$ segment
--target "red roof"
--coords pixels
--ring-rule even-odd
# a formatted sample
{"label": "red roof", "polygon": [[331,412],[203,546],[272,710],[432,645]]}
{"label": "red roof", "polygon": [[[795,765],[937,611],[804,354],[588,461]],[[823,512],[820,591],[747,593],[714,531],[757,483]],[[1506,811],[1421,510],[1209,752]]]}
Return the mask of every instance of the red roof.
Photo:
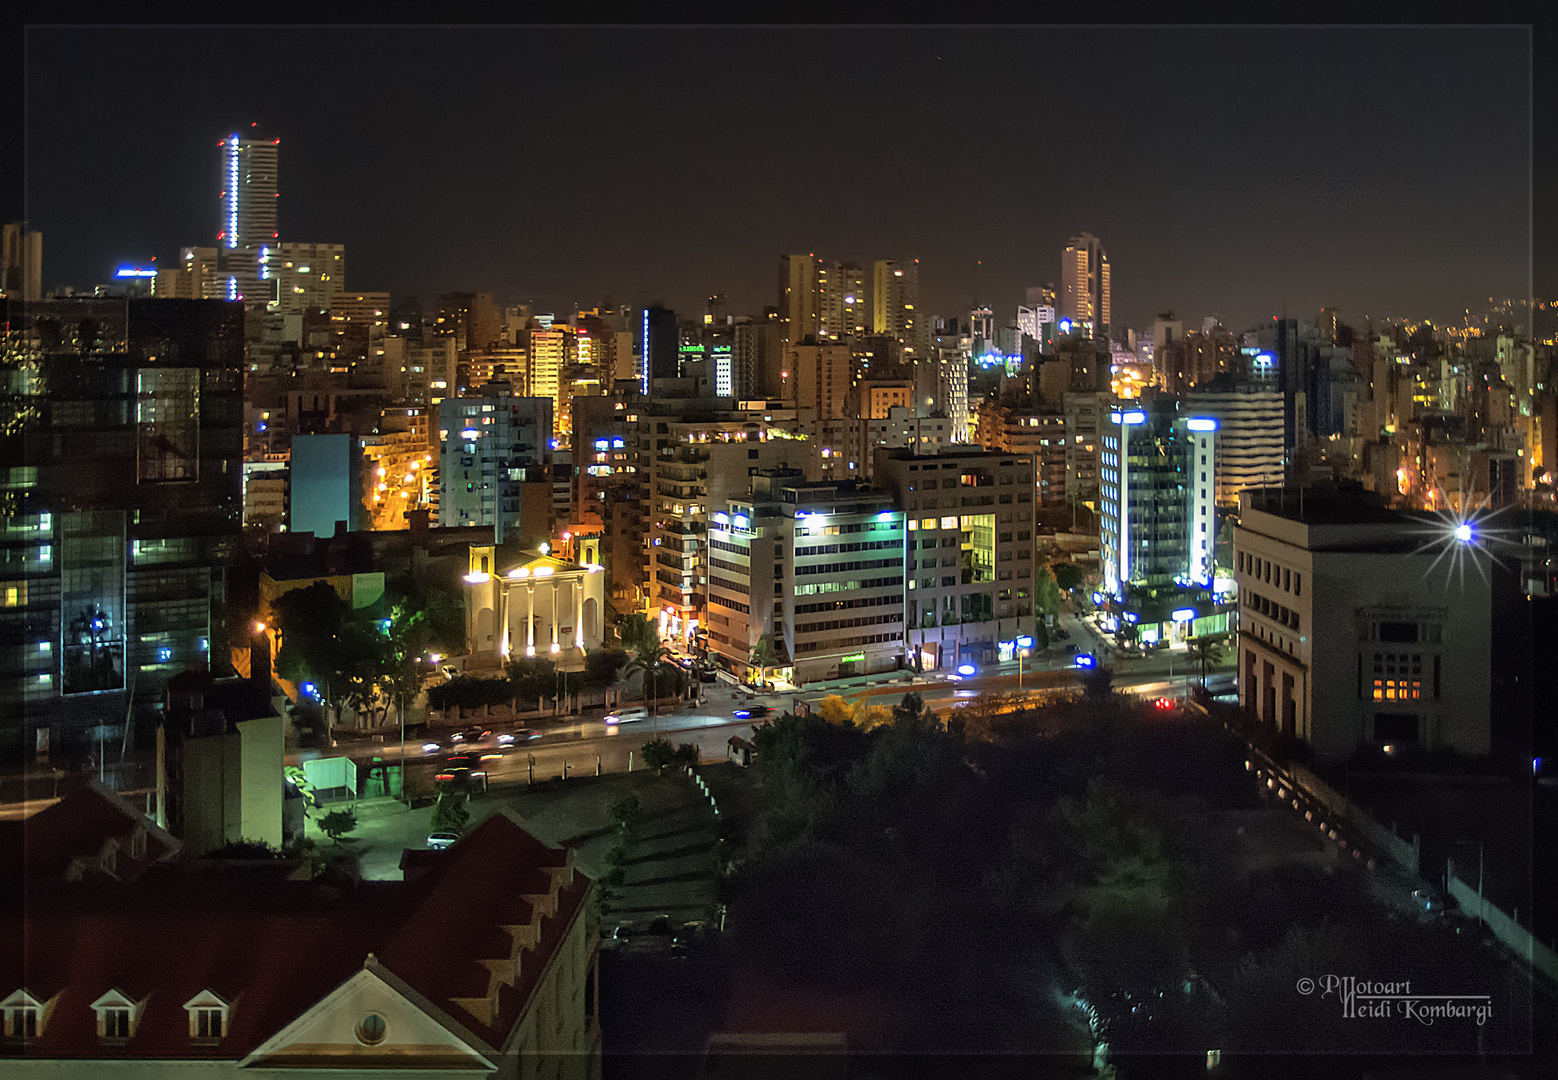
{"label": "red roof", "polygon": [[[113,878],[132,881],[152,865],[174,857],[181,844],[127,800],[93,780],[40,812],[21,821],[6,822],[0,832],[0,860],[7,866],[22,866],[29,878],[64,879],[77,858],[90,865],[82,877],[109,877],[94,870],[108,839],[119,842]],[[141,859],[132,858],[131,839],[138,829],[145,832],[146,848]]]}
{"label": "red roof", "polygon": [[[503,991],[493,1025],[483,1025],[452,998],[485,996],[488,970],[477,961],[509,956],[509,936],[499,925],[530,922],[530,904],[521,893],[547,894],[551,880],[545,866],[566,867],[567,850],[546,846],[504,815],[496,815],[450,849],[421,878],[397,883],[365,883],[347,892],[311,883],[170,870],[112,886],[31,880],[22,902],[0,913],[0,999],[22,988],[41,1000],[54,999],[41,1035],[27,1043],[0,1045],[0,1058],[237,1059],[257,1048],[362,968],[369,952],[388,970],[495,1048],[502,1046],[545,964],[581,910],[591,882],[580,873],[559,895],[557,915],[542,919],[539,949],[522,957],[520,985]],[[92,1003],[112,989],[145,1003],[132,1038],[123,1046],[100,1046]],[[233,1005],[228,1033],[217,1045],[200,1045],[191,1040],[184,1003],[209,990]]]}

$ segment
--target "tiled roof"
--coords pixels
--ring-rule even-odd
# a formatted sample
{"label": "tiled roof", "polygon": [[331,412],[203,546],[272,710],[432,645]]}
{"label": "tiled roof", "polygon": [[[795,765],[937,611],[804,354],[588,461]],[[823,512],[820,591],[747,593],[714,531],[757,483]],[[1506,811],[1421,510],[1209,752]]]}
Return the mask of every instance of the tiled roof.
{"label": "tiled roof", "polygon": [[[0,830],[0,865],[22,868],[30,879],[64,879],[78,859],[87,878],[99,876],[95,870],[108,840],[118,843],[114,877],[124,881],[137,877],[149,867],[174,856],[180,848],[179,842],[118,794],[93,780],[53,805],[24,820],[4,823]],[[132,858],[131,839],[138,828],[147,836],[143,858]]]}
{"label": "tiled roof", "polygon": [[[254,1050],[363,968],[367,955],[493,1047],[501,1047],[555,948],[581,911],[591,882],[580,873],[556,892],[556,912],[539,918],[536,944],[521,954],[519,983],[497,993],[497,1012],[484,1019],[455,1001],[488,996],[490,969],[480,961],[509,958],[514,937],[501,926],[531,926],[534,905],[549,906],[552,879],[572,873],[567,850],[546,846],[504,814],[488,819],[415,878],[401,883],[368,883],[346,892],[314,884],[170,870],[111,887],[33,880],[18,904],[0,913],[0,998],[22,988],[50,1004],[41,1035],[29,1042],[0,1044],[0,1060],[6,1057],[142,1059],[238,1059]],[[100,1045],[92,1003],[112,989],[145,1003],[131,1039],[119,1046]],[[228,1034],[216,1045],[191,1040],[184,1003],[207,990],[232,1004]]]}

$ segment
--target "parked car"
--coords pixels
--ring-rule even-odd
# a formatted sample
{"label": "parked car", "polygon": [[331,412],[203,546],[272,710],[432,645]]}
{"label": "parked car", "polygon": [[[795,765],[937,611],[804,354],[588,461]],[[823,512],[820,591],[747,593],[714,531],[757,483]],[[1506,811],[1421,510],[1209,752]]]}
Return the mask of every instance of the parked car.
{"label": "parked car", "polygon": [[755,719],[769,716],[775,712],[774,708],[766,705],[752,705],[733,711],[733,717],[737,719]]}
{"label": "parked car", "polygon": [[644,707],[631,707],[624,709],[620,709],[605,716],[604,721],[609,727],[625,723],[640,722],[648,718],[648,710]]}
{"label": "parked car", "polygon": [[713,683],[717,681],[717,671],[712,668],[705,668],[700,671],[699,675],[701,683]]}
{"label": "parked car", "polygon": [[1081,651],[1079,646],[1075,644],[1067,644],[1062,651],[1067,654],[1077,654]]}
{"label": "parked car", "polygon": [[1054,632],[1053,636],[1059,640],[1068,640],[1071,636],[1069,632],[1063,629],[1057,628]]}
{"label": "parked car", "polygon": [[706,921],[698,920],[684,923],[672,936],[671,945],[672,950],[684,956],[691,950],[707,943],[709,936],[709,928]]}
{"label": "parked car", "polygon": [[460,833],[451,831],[435,831],[427,836],[426,847],[431,850],[442,850],[451,846],[460,839]]}
{"label": "parked car", "polygon": [[661,914],[652,917],[645,932],[646,936],[671,937],[673,929],[668,915]]}

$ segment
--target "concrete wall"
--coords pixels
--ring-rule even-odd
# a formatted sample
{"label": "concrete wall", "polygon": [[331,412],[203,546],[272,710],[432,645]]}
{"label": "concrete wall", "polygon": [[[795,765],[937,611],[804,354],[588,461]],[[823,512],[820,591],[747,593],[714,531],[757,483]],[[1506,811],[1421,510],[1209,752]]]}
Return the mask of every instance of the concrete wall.
{"label": "concrete wall", "polygon": [[1500,941],[1550,979],[1558,980],[1558,953],[1548,946],[1535,940],[1531,933],[1500,908],[1479,898],[1476,888],[1468,884],[1452,874],[1448,880],[1450,894],[1466,912],[1481,919]]}
{"label": "concrete wall", "polygon": [[198,857],[231,841],[241,839],[242,736],[231,734],[187,739],[182,746],[183,804],[183,824],[181,840],[188,855]]}
{"label": "concrete wall", "polygon": [[258,840],[279,848],[283,843],[284,751],[283,720],[279,715],[237,723],[241,759],[240,800],[241,839]]}

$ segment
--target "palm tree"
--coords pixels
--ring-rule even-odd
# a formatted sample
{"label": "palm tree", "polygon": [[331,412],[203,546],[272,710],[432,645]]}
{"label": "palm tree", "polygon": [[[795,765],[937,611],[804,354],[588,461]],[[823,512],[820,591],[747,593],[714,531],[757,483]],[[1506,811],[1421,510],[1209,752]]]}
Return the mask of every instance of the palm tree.
{"label": "palm tree", "polygon": [[773,665],[777,658],[771,634],[763,634],[751,651],[748,664],[757,668],[759,673],[759,686],[766,684],[766,671],[768,667]]}
{"label": "palm tree", "polygon": [[1192,663],[1198,664],[1201,670],[1201,687],[1205,689],[1208,668],[1220,666],[1223,660],[1223,642],[1220,637],[1207,636],[1190,640],[1188,644],[1188,653]]}
{"label": "palm tree", "polygon": [[651,713],[654,714],[656,706],[658,677],[662,667],[674,655],[671,650],[659,641],[657,634],[640,642],[623,668],[624,678],[636,672],[643,674],[650,686],[649,698]]}

